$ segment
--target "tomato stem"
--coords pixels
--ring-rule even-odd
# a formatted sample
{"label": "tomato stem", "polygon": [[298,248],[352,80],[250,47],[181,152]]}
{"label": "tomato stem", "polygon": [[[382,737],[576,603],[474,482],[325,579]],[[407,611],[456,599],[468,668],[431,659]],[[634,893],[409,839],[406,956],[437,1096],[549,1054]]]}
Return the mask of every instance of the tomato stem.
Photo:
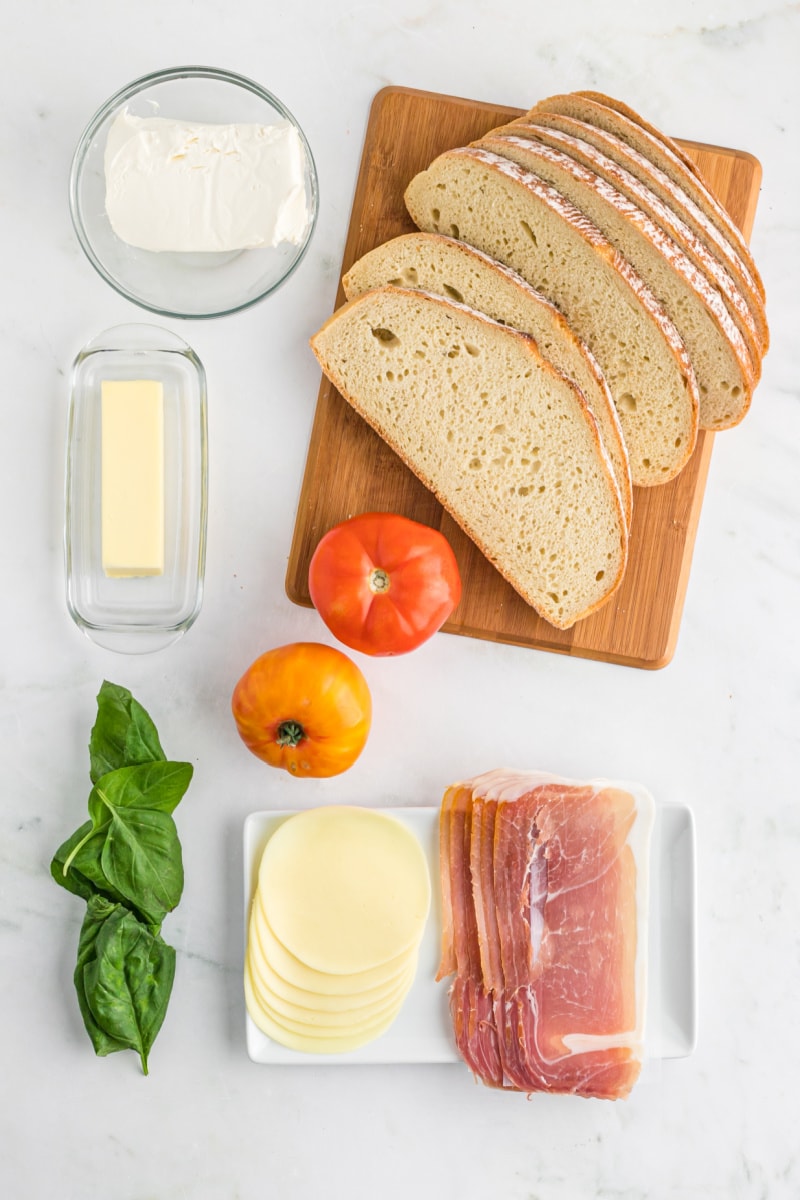
{"label": "tomato stem", "polygon": [[305,738],[305,731],[302,725],[298,722],[294,720],[287,720],[282,722],[278,727],[276,741],[278,745],[294,748]]}
{"label": "tomato stem", "polygon": [[371,591],[375,594],[385,594],[390,589],[390,577],[387,571],[380,568],[374,568],[371,572],[369,578],[369,586]]}

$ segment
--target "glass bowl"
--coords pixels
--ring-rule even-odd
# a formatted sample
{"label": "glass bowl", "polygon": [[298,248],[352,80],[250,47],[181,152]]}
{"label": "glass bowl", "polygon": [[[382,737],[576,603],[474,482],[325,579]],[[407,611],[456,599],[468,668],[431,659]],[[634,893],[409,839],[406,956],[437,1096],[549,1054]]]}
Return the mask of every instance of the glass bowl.
{"label": "glass bowl", "polygon": [[[229,314],[248,307],[277,289],[299,264],[311,239],[318,212],[318,186],[315,164],[303,131],[283,104],[256,82],[226,71],[202,66],[187,66],[160,71],[138,79],[112,96],[92,118],[80,139],[72,163],[70,179],[70,205],[73,224],[81,246],[98,273],[121,295],[142,307],[165,316],[200,319]],[[271,124],[285,119],[297,130],[305,155],[305,179],[308,222],[303,236],[297,245],[284,242],[275,247],[204,253],[151,252],[130,245],[117,238],[106,215],[104,156],[109,127],[125,107],[134,117],[157,116],[215,124],[238,123]]]}

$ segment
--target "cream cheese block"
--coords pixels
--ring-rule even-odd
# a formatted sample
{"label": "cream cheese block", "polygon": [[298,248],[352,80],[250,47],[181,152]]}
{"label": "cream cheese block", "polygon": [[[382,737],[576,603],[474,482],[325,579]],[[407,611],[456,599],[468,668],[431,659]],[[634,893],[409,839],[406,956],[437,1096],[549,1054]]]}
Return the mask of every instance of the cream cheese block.
{"label": "cream cheese block", "polygon": [[109,577],[156,576],[164,573],[164,431],[163,384],[156,380],[104,380],[101,384],[101,530],[103,571]]}
{"label": "cream cheese block", "polygon": [[113,231],[127,244],[151,251],[216,252],[275,246],[285,241],[297,245],[304,235],[309,217],[305,184],[305,151],[297,130],[287,120],[268,126],[252,124],[207,124],[156,117],[138,117],[124,109],[110,127],[105,151],[106,211]]}

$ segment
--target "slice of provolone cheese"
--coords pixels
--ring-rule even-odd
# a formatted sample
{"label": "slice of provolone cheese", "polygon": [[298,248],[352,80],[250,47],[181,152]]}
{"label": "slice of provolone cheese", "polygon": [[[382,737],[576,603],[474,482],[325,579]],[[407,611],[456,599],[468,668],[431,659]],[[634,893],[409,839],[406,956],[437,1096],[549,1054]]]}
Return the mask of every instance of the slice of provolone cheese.
{"label": "slice of provolone cheese", "polygon": [[249,959],[250,980],[255,996],[267,1015],[290,1030],[308,1036],[343,1036],[378,1021],[396,1011],[402,1003],[414,977],[414,963],[400,984],[380,1000],[355,1009],[333,1012],[297,1006],[287,1002],[274,994],[264,982],[251,955]]}
{"label": "slice of provolone cheese", "polygon": [[[253,971],[269,990],[272,996],[299,1009],[310,1008],[320,1012],[349,1012],[375,1004],[388,998],[401,986],[404,978],[403,972],[393,976],[385,983],[359,990],[329,994],[320,991],[297,987],[287,981],[275,971],[262,949],[258,927],[259,922],[251,917],[247,951]],[[405,968],[413,974],[416,967],[416,953]],[[260,911],[256,905],[253,910],[254,916]],[[275,1007],[280,1010],[280,1005],[275,1003]],[[333,977],[338,981],[342,977]]]}
{"label": "slice of provolone cheese", "polygon": [[311,1053],[335,1054],[353,1050],[378,1037],[390,1027],[402,1006],[402,1002],[387,1016],[364,1026],[355,1026],[343,1036],[308,1036],[286,1028],[264,1010],[254,991],[248,965],[246,963],[244,977],[245,998],[248,1014],[260,1030],[273,1040],[291,1049]]}
{"label": "slice of provolone cheese", "polygon": [[258,890],[262,908],[278,941],[299,961],[314,970],[335,975],[352,975],[374,969],[395,959],[419,943],[430,907],[430,882],[425,854],[414,834],[394,818],[374,810],[337,806],[314,809],[296,814],[281,825],[267,843],[259,869]]}
{"label": "slice of provolone cheese", "polygon": [[253,907],[253,919],[256,923],[258,939],[265,958],[272,970],[288,983],[298,988],[324,995],[349,995],[397,983],[410,962],[416,955],[416,946],[411,947],[396,958],[369,970],[345,975],[322,972],[309,967],[287,951],[275,935],[264,913],[258,896]]}

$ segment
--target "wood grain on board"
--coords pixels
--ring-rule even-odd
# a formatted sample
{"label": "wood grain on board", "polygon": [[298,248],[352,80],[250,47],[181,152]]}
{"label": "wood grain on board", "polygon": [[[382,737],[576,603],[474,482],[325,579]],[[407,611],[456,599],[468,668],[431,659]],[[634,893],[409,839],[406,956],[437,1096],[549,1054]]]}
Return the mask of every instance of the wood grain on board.
{"label": "wood grain on board", "polygon": [[[669,485],[635,490],[629,561],[622,586],[604,607],[569,630],[559,631],[540,618],[498,573],[415,476],[323,377],[317,403],[286,578],[287,595],[298,604],[310,605],[307,582],[308,563],[319,539],[334,524],[360,511],[395,511],[440,529],[449,539],[458,559],[464,585],[462,601],[444,628],[450,632],[646,668],[657,668],[669,663],[675,648],[713,441],[711,434],[701,432],[695,452],[686,468]],[[373,247],[414,227],[404,207],[403,193],[410,179],[444,150],[464,144],[520,114],[521,110],[391,86],[378,93],[371,108],[341,272]],[[752,229],[761,175],[760,163],[747,153],[689,142],[682,142],[747,238]],[[336,307],[345,301],[340,283]]]}

